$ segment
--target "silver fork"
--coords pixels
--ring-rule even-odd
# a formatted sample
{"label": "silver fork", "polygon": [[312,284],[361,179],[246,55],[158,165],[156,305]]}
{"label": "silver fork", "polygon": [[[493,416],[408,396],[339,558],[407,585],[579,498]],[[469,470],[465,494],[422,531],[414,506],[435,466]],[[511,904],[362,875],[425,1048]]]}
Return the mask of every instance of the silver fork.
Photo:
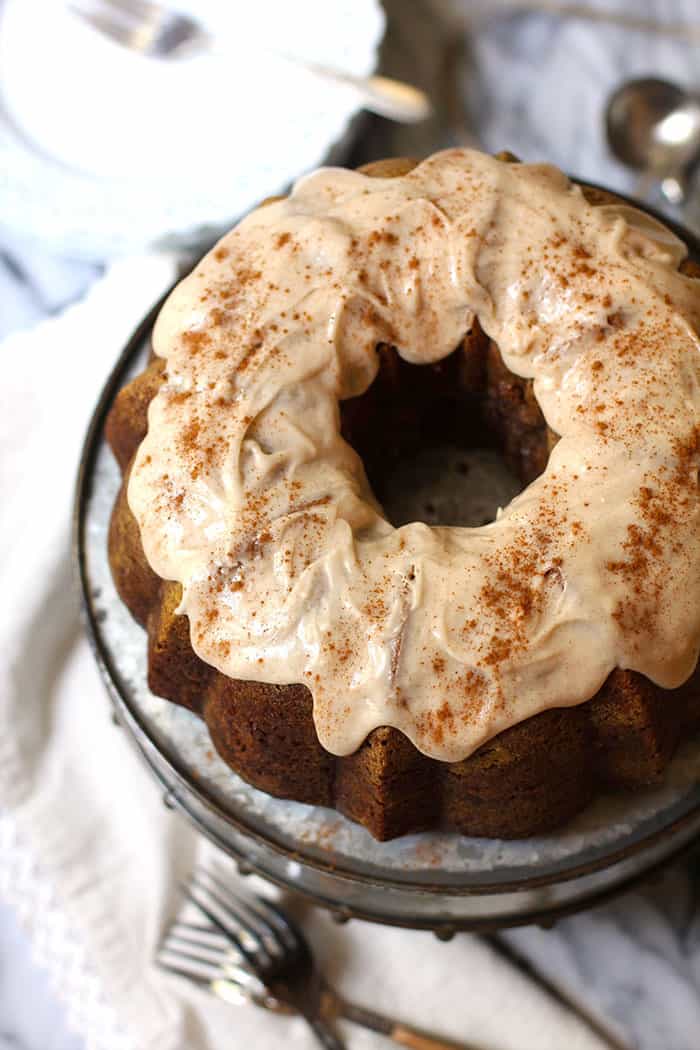
{"label": "silver fork", "polygon": [[273,996],[267,987],[246,965],[243,956],[233,946],[227,937],[220,933],[209,923],[205,924],[178,920],[171,925],[158,950],[157,962],[160,967],[184,977],[223,1000],[234,1003],[249,1002],[276,1013],[291,1015],[297,1013],[293,1007]]}
{"label": "silver fork", "polygon": [[[154,0],[66,0],[69,10],[118,44],[151,58],[171,60],[197,53],[224,54],[213,35],[199,22]],[[359,77],[316,63],[275,51],[276,56],[294,65],[301,66],[323,80],[342,84],[355,90],[362,106],[370,111],[402,123],[420,122],[430,116],[432,107],[427,95],[413,85],[382,76]],[[260,50],[267,50],[263,42],[259,42]]]}
{"label": "silver fork", "polygon": [[184,893],[208,921],[209,925],[178,921],[168,931],[157,954],[157,962],[162,968],[189,978],[226,1001],[248,1000],[275,1012],[302,1013],[326,1048],[343,1046],[329,1027],[331,1020],[340,1017],[379,1033],[412,1050],[477,1050],[476,1047],[437,1038],[371,1010],[350,1003],[343,999],[326,983],[315,964],[310,947],[300,929],[286,914],[264,897],[243,897],[208,870],[199,869],[183,888]]}

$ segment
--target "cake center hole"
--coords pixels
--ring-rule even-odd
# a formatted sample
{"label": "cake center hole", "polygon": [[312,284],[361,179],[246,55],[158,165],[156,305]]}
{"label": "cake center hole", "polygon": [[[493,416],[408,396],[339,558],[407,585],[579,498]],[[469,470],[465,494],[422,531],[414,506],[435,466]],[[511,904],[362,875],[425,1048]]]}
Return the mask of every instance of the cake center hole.
{"label": "cake center hole", "polygon": [[389,520],[396,527],[416,521],[430,525],[479,527],[495,520],[499,509],[505,507],[523,487],[496,449],[463,448],[455,445],[439,445],[420,449],[411,456],[398,461],[388,475],[375,490]]}
{"label": "cake center hole", "polygon": [[496,519],[499,508],[503,508],[543,470],[547,462],[551,438],[528,383],[507,371],[496,348],[483,334],[473,329],[463,345],[437,364],[417,366],[403,361],[391,346],[378,347],[379,373],[370,388],[360,397],[341,403],[342,433],[360,455],[374,493],[394,527],[417,521],[433,526],[480,527]]}

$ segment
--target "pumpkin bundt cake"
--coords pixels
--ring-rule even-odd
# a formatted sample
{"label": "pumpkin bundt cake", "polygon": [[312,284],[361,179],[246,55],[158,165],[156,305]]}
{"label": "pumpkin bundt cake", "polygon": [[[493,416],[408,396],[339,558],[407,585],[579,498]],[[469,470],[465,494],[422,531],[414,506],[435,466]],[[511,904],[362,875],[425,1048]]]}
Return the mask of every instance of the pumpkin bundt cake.
{"label": "pumpkin bundt cake", "polygon": [[[659,781],[679,740],[700,724],[700,681],[695,673],[700,639],[700,400],[699,285],[682,243],[658,222],[608,195],[573,185],[553,168],[452,149],[421,162],[387,161],[360,170],[323,169],[299,181],[289,197],[260,207],[220,241],[166,301],[153,332],[154,356],[145,371],[118,394],[105,429],[125,479],[110,524],[109,555],[117,590],[147,633],[150,689],[204,717],[219,755],[243,778],[269,794],[339,809],[381,839],[438,826],[471,835],[522,837],[551,830],[575,815],[603,788],[632,789]],[[382,489],[399,460],[440,443],[499,448],[526,488],[490,523],[474,528],[411,522],[396,528],[382,512]]]}

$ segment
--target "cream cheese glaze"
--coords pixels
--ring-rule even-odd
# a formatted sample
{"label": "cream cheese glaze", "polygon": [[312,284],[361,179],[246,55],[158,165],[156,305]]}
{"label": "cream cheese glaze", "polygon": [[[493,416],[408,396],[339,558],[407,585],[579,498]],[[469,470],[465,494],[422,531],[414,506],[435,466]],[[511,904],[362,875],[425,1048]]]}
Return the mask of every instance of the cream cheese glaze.
{"label": "cream cheese glaze", "polygon": [[[447,762],[463,759],[494,734],[540,711],[589,700],[616,666],[640,671],[664,688],[679,686],[695,668],[700,642],[700,363],[698,283],[675,271],[686,249],[668,230],[627,206],[592,207],[562,173],[549,166],[507,164],[474,151],[453,150],[434,155],[402,177],[385,179],[325,168],[299,181],[288,198],[258,209],[227,234],[170,296],[155,325],[154,351],[166,359],[166,381],[150,405],[148,431],[135,460],[127,492],[148,561],[159,577],[180,581],[194,650],[228,677],[309,686],[320,743],[338,756],[352,752],[372,729],[386,724],[402,731],[426,754]],[[436,361],[454,351],[476,315],[513,373],[534,379],[534,392],[548,424],[560,436],[545,471],[490,524],[480,528],[391,527],[370,490],[361,461],[340,436],[338,400],[364,392],[377,372],[376,343],[388,342],[415,365]]]}

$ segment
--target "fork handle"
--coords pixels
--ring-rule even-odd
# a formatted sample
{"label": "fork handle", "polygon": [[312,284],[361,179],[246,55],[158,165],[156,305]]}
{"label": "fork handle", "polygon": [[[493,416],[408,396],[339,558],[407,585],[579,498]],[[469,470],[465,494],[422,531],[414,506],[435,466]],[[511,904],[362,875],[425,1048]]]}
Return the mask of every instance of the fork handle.
{"label": "fork handle", "polygon": [[370,1030],[380,1033],[394,1042],[411,1050],[480,1050],[473,1044],[458,1043],[432,1036],[409,1025],[396,1021],[375,1011],[353,1004],[342,999],[333,990],[325,989],[324,994],[324,1012],[336,1015]]}
{"label": "fork handle", "polygon": [[306,1020],[321,1046],[328,1050],[345,1050],[345,1046],[328,1026],[324,1019],[318,1018],[313,1018],[307,1017]]}

